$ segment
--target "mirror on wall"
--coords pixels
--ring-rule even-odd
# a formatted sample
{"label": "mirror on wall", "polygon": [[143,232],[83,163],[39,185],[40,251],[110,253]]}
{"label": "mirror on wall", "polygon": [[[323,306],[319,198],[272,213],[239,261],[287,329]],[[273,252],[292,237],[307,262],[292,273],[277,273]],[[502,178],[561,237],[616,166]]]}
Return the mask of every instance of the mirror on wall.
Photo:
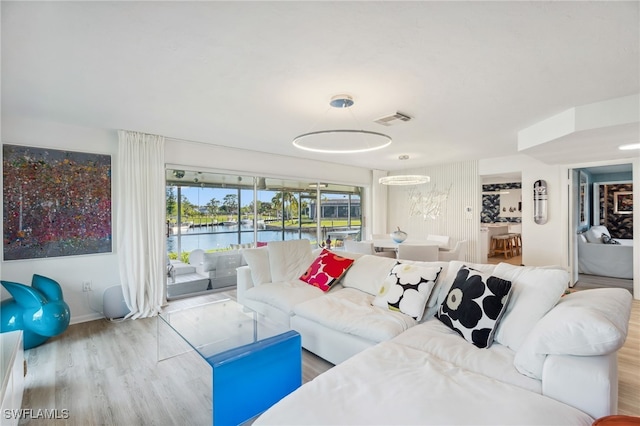
{"label": "mirror on wall", "polygon": [[509,190],[500,191],[499,197],[500,211],[499,216],[505,218],[522,217],[522,189],[507,189]]}

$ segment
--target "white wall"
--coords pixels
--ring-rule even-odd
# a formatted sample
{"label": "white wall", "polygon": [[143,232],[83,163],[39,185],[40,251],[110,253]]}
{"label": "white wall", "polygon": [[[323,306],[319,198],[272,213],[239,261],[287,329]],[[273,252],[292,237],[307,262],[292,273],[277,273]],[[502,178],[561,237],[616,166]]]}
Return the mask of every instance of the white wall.
{"label": "white wall", "polygon": [[[72,316],[72,323],[90,320],[102,317],[101,313],[91,309],[89,302],[101,311],[102,305],[102,293],[104,289],[120,283],[118,263],[115,250],[116,242],[114,238],[112,253],[77,256],[71,256],[26,260],[3,261],[1,272],[2,280],[11,281],[30,285],[32,276],[35,273],[49,277],[59,282],[62,288],[64,297],[70,308]],[[2,143],[65,150],[112,155],[112,176],[116,174],[117,138],[117,132],[113,130],[93,129],[42,121],[29,120],[12,117],[2,117]],[[82,285],[83,281],[92,281],[93,292],[82,293]],[[112,231],[116,228],[114,204],[112,218]],[[115,181],[112,181],[112,193],[115,201]],[[2,288],[2,299],[10,296]]]}
{"label": "white wall", "polygon": [[[527,156],[521,155],[512,156],[489,159],[479,161],[479,172],[480,176],[520,172],[522,177],[522,227],[523,255],[522,260],[523,264],[532,266],[555,265],[568,266],[567,256],[566,225],[567,209],[563,205],[562,191],[566,191],[566,180],[561,177],[561,167],[547,165]],[[535,181],[540,179],[545,180],[548,186],[548,222],[543,225],[536,224],[533,220],[533,185]]]}

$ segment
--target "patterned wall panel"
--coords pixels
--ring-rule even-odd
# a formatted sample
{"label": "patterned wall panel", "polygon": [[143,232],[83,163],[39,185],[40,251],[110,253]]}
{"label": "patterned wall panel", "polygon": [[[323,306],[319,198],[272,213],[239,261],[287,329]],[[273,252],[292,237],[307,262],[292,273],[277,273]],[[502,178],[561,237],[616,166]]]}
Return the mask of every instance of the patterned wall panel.
{"label": "patterned wall panel", "polygon": [[610,233],[612,238],[629,239],[633,239],[633,215],[622,211],[623,209],[617,212],[615,211],[616,201],[616,197],[620,197],[619,193],[624,192],[633,192],[633,185],[629,183],[627,184],[603,184],[599,185],[600,201],[600,224],[606,226]]}
{"label": "patterned wall panel", "polygon": [[[500,217],[500,194],[482,194],[482,202],[481,223],[488,223],[501,222],[510,223],[521,223],[521,217]],[[513,183],[489,184],[482,185],[482,192],[488,192],[512,189],[521,189],[521,182],[511,182]]]}

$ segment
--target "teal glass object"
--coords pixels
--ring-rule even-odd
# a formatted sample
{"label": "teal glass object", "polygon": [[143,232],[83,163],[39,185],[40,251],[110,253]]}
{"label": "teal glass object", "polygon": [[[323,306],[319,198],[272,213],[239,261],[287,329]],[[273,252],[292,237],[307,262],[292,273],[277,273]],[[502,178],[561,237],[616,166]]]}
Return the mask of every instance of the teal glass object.
{"label": "teal glass object", "polygon": [[7,332],[19,330],[23,330],[24,350],[29,349],[40,345],[50,338],[64,332],[68,327],[70,320],[70,311],[68,305],[63,299],[62,289],[56,281],[34,273],[31,286],[7,281],[0,282],[13,297],[2,301],[0,308],[0,332]]}
{"label": "teal glass object", "polygon": [[302,385],[302,352],[300,335],[293,330],[282,334],[251,344],[232,349],[207,358],[206,359],[213,368],[213,424],[217,426],[239,425],[261,413]]}

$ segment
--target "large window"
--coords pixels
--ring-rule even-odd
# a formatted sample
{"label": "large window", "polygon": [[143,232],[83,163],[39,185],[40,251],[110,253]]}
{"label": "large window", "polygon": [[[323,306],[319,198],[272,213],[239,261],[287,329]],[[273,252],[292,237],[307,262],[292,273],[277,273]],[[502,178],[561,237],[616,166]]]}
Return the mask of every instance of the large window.
{"label": "large window", "polygon": [[189,263],[189,254],[196,249],[202,249],[206,253],[225,252],[239,248],[274,241],[298,239],[309,239],[313,247],[324,246],[330,243],[332,248],[340,248],[345,238],[360,239],[361,227],[360,187],[259,177],[209,173],[170,169],[166,173],[167,216],[166,227],[168,257],[174,262]]}

